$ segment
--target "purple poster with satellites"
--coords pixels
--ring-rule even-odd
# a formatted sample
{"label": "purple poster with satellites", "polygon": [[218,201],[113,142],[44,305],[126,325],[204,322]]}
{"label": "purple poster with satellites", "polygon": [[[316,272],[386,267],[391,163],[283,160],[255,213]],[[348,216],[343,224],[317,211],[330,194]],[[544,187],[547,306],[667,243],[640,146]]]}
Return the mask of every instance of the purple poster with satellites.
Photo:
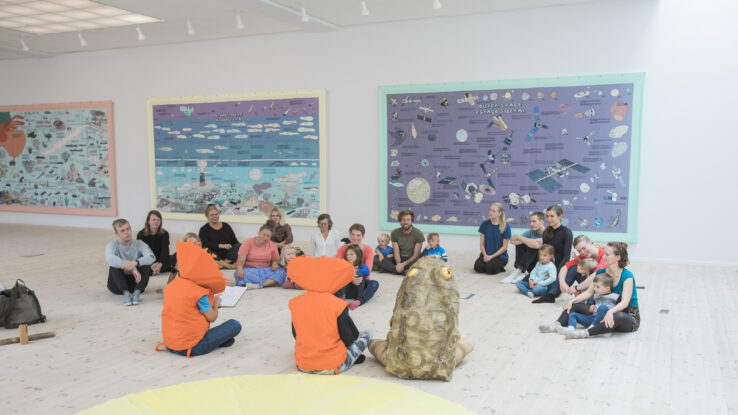
{"label": "purple poster with satellites", "polygon": [[605,76],[520,80],[454,84],[380,87],[381,184],[380,224],[386,229],[396,227],[398,211],[410,209],[415,213],[417,225],[425,231],[474,234],[486,216],[490,202],[502,202],[508,222],[513,229],[527,229],[529,213],[544,210],[551,205],[560,205],[564,211],[564,224],[576,234],[589,234],[596,240],[618,239],[633,242],[636,238],[638,170],[643,73]]}

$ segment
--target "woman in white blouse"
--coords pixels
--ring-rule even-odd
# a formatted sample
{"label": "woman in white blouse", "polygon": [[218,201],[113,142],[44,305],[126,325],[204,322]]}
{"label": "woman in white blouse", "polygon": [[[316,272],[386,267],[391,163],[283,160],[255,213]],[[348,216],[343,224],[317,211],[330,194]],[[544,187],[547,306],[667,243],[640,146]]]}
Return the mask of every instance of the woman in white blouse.
{"label": "woman in white blouse", "polygon": [[311,239],[313,246],[313,257],[319,257],[323,256],[330,257],[334,257],[339,247],[342,245],[341,238],[337,230],[333,230],[333,223],[329,214],[324,213],[319,215],[317,221],[318,227],[312,235]]}

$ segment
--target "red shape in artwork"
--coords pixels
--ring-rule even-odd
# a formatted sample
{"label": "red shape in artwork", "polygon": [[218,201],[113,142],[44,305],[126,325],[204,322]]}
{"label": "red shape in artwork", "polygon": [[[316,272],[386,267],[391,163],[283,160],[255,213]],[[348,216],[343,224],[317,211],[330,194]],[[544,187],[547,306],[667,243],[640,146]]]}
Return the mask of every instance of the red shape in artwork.
{"label": "red shape in artwork", "polygon": [[25,134],[22,130],[18,130],[17,127],[26,124],[21,120],[25,117],[18,115],[16,115],[11,118],[0,125],[0,147],[4,147],[10,156],[14,158],[21,154],[26,144],[26,138]]}

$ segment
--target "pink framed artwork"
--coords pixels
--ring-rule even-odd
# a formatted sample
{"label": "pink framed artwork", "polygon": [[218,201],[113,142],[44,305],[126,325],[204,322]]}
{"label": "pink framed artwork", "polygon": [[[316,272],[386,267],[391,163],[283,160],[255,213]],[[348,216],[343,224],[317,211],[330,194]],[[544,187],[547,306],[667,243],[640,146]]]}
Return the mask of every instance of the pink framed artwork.
{"label": "pink framed artwork", "polygon": [[112,101],[28,105],[0,106],[0,211],[103,216],[117,216]]}

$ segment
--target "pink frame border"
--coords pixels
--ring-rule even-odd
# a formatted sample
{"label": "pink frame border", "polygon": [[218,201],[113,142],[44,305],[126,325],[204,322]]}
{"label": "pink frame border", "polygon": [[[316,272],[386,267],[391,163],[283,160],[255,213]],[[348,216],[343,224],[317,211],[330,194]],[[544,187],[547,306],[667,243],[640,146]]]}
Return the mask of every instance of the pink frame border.
{"label": "pink frame border", "polygon": [[0,205],[0,211],[60,214],[92,216],[101,216],[112,217],[117,216],[117,194],[115,160],[115,152],[113,128],[113,101],[91,101],[85,102],[46,104],[20,105],[0,106],[0,111],[29,111],[52,110],[74,109],[97,108],[103,108],[107,110],[108,120],[108,129],[110,181],[111,203],[111,209],[91,209],[75,208],[27,206]]}

